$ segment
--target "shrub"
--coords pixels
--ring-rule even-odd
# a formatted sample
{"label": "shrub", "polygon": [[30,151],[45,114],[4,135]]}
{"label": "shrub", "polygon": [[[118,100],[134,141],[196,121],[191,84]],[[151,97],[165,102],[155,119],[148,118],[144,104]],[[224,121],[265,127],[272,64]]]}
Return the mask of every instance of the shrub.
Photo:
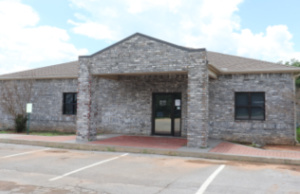
{"label": "shrub", "polygon": [[300,127],[298,127],[297,130],[297,139],[300,144]]}
{"label": "shrub", "polygon": [[19,114],[18,114],[15,119],[15,129],[17,133],[21,133],[25,131],[26,131],[26,124],[27,120],[26,116]]}
{"label": "shrub", "polygon": [[254,137],[252,138],[252,142],[251,146],[255,147],[260,148],[264,147],[266,144],[264,140],[262,138],[258,137]]}

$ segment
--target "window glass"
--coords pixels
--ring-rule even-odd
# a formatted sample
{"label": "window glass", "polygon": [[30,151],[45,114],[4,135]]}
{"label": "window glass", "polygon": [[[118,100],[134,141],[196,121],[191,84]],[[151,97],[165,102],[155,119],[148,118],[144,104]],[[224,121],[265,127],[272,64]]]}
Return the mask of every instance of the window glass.
{"label": "window glass", "polygon": [[66,94],[65,95],[65,103],[73,103],[73,97],[74,95],[70,93]]}
{"label": "window glass", "polygon": [[63,114],[70,115],[75,115],[77,111],[77,94],[75,93],[64,93],[63,96]]}
{"label": "window glass", "polygon": [[73,104],[73,114],[77,114],[77,104]]}
{"label": "window glass", "polygon": [[252,93],[251,96],[251,105],[258,106],[263,106],[264,104],[264,94],[262,93]]}
{"label": "window glass", "polygon": [[73,114],[73,105],[71,104],[65,104],[64,106],[65,110],[64,108],[64,114]]}
{"label": "window glass", "polygon": [[261,108],[251,108],[251,119],[258,119],[263,120],[264,118],[264,110]]}
{"label": "window glass", "polygon": [[236,105],[239,106],[247,106],[248,104],[248,93],[237,93],[236,96]]}
{"label": "window glass", "polygon": [[265,120],[265,93],[263,92],[238,92],[236,93],[235,94],[235,119],[240,120]]}
{"label": "window glass", "polygon": [[73,97],[73,103],[77,103],[77,93],[75,93]]}
{"label": "window glass", "polygon": [[249,119],[249,113],[248,108],[236,108],[236,119]]}

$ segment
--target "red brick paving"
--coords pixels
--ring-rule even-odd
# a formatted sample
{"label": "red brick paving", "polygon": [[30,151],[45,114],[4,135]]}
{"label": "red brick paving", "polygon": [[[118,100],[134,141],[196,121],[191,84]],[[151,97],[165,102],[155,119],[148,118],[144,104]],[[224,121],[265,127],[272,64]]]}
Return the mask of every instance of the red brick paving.
{"label": "red brick paving", "polygon": [[137,136],[117,136],[119,137],[114,137],[102,140],[101,140],[90,142],[92,144],[112,145],[121,146],[139,147],[146,148],[151,148],[172,149],[177,149],[187,144],[187,139],[178,138],[170,137],[157,137]]}
{"label": "red brick paving", "polygon": [[[225,154],[241,155],[250,156],[259,156],[270,157],[285,158],[300,159],[300,151],[299,147],[293,146],[266,146],[266,149],[262,149],[226,142],[222,142],[214,148],[212,148],[209,152]],[[123,136],[113,137],[111,138],[89,142],[92,144],[112,145],[121,146],[126,146],[148,148],[173,149],[177,149],[186,145],[187,143],[187,139],[171,137],[135,136],[127,136]],[[21,135],[23,136],[12,137],[12,139],[32,140],[43,141],[62,142],[75,140],[77,136],[49,136],[27,135]]]}
{"label": "red brick paving", "polygon": [[263,149],[272,150],[276,150],[291,151],[299,151],[300,153],[300,146],[286,145],[268,145],[263,147],[265,148]]}
{"label": "red brick paving", "polygon": [[60,142],[74,140],[76,139],[76,136],[47,136],[30,135],[25,135],[23,136],[13,137],[13,139],[31,140],[44,141],[49,141]]}
{"label": "red brick paving", "polygon": [[300,159],[300,151],[283,151],[267,150],[256,148],[246,146],[227,142],[222,142],[214,148],[209,151],[210,152],[226,154],[240,155],[253,156],[275,157],[282,158],[287,158]]}

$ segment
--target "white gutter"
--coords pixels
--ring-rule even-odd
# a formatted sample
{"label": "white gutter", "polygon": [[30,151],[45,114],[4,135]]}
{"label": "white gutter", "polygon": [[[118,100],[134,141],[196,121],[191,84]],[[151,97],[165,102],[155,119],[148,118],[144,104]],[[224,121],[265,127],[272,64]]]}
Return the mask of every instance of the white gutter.
{"label": "white gutter", "polygon": [[300,72],[300,68],[298,69],[277,69],[261,70],[239,70],[241,71],[235,70],[236,71],[229,70],[226,68],[220,68],[219,70],[221,74],[253,74],[270,73],[291,73]]}
{"label": "white gutter", "polygon": [[209,77],[215,79],[217,79],[217,74],[210,70],[208,70]]}

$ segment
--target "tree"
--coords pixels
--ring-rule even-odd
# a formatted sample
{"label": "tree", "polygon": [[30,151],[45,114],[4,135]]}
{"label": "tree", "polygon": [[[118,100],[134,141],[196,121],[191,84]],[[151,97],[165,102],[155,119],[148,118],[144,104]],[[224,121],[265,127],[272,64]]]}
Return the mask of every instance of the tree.
{"label": "tree", "polygon": [[34,81],[32,80],[12,80],[8,81],[1,81],[0,84],[0,97],[1,99],[0,104],[4,112],[5,113],[14,117],[15,128],[16,132],[21,132],[25,131],[26,127],[27,118],[26,111],[26,104],[30,102],[31,102]]}
{"label": "tree", "polygon": [[[281,64],[293,66],[298,67],[300,67],[300,61],[294,58],[289,61],[283,62],[284,61],[280,61],[277,63]],[[300,78],[299,76],[296,80],[296,85],[297,89],[300,88]]]}
{"label": "tree", "polygon": [[300,67],[300,61],[294,58],[289,61],[284,62],[282,61],[277,62],[280,64],[293,66],[298,67]]}

